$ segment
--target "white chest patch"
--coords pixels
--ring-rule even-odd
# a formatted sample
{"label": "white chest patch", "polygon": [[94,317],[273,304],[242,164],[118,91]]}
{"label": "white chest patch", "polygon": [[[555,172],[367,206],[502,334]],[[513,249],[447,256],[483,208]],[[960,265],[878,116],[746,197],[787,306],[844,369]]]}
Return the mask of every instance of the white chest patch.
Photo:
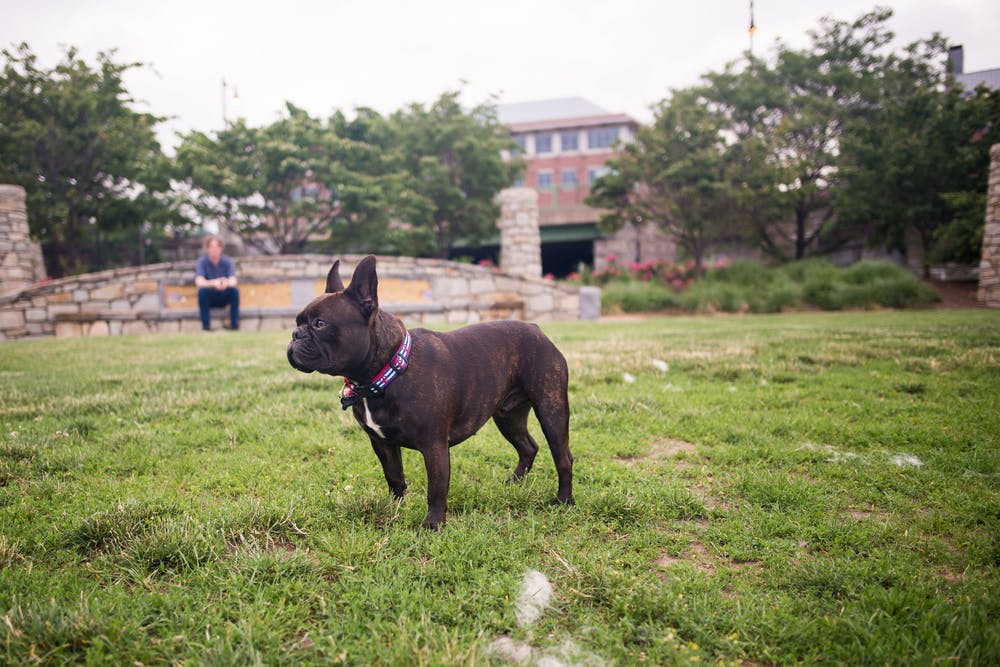
{"label": "white chest patch", "polygon": [[385,437],[378,424],[374,422],[374,421],[368,406],[367,399],[362,399],[364,409],[365,425],[379,437],[385,440]]}

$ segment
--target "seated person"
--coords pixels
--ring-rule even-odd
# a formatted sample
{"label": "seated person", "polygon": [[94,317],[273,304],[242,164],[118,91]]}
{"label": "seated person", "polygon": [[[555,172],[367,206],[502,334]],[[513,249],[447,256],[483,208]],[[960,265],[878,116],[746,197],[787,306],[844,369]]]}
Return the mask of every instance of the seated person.
{"label": "seated person", "polygon": [[230,328],[236,331],[239,327],[239,294],[235,272],[235,266],[231,258],[222,253],[223,247],[222,240],[215,236],[210,236],[204,241],[205,254],[197,260],[195,283],[198,288],[198,302],[203,331],[210,331],[210,308],[230,306]]}

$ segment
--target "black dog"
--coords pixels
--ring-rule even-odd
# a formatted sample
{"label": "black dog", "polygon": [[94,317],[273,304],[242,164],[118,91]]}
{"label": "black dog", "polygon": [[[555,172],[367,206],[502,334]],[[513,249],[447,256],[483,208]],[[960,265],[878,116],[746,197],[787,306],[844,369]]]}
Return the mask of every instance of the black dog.
{"label": "black dog", "polygon": [[358,265],[346,290],[339,275],[339,261],[335,262],[327,278],[326,293],[314,299],[298,316],[286,356],[295,369],[345,377],[345,387],[341,393],[343,408],[353,407],[354,416],[368,434],[392,494],[401,499],[406,489],[400,447],[418,450],[423,455],[428,478],[428,513],[423,527],[436,528],[445,522],[450,475],[450,447],[470,437],[491,418],[519,455],[511,480],[520,481],[531,467],[538,449],[526,426],[529,412],[533,407],[554,459],[558,477],[556,504],[572,504],[572,457],[569,447],[568,371],[564,357],[536,325],[513,321],[484,322],[446,333],[417,329],[408,332],[400,320],[378,308],[376,258],[368,255]]}

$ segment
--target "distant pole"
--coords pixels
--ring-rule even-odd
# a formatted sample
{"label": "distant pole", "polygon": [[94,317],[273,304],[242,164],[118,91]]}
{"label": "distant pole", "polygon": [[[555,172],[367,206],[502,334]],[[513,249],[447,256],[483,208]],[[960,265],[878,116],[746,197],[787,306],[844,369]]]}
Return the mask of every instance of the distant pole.
{"label": "distant pole", "polygon": [[[224,77],[222,79],[222,117],[224,126],[228,124],[227,104],[228,105],[230,89],[232,94],[232,100],[234,107],[238,107],[239,103],[239,95],[237,86],[227,82]],[[236,113],[239,114],[238,108]]]}
{"label": "distant pole", "polygon": [[754,17],[754,4],[753,0],[750,0],[749,4],[750,16],[749,15],[750,21],[748,30],[749,36],[749,48],[751,55],[753,52],[753,39],[756,28]]}

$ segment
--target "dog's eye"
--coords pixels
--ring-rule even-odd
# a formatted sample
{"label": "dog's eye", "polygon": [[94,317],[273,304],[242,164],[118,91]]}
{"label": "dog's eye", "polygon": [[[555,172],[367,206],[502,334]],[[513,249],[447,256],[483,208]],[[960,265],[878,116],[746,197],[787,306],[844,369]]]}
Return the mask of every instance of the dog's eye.
{"label": "dog's eye", "polygon": [[313,327],[317,329],[321,329],[325,327],[327,323],[323,320],[322,319],[318,319],[313,322]]}

